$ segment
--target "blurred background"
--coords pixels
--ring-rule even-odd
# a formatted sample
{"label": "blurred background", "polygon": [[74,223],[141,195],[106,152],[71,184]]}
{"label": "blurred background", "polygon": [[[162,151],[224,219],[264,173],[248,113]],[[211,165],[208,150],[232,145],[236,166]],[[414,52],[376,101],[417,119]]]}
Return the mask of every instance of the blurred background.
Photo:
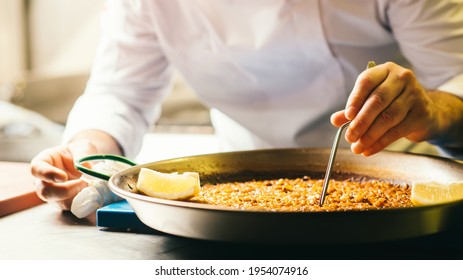
{"label": "blurred background", "polygon": [[[0,0],[0,161],[13,161],[28,162],[41,150],[59,144],[68,114],[75,100],[83,93],[90,71],[99,37],[99,19],[104,0]],[[186,139],[178,143],[178,132],[189,137],[188,142],[203,147],[195,152],[215,152],[217,143],[210,137],[213,131],[209,117],[209,110],[200,104],[192,92],[179,75],[175,73],[173,90],[165,101],[161,118],[157,124],[151,128],[151,132],[163,132],[156,135],[148,134],[144,140],[145,145],[140,153],[150,157],[143,160],[150,160],[152,155],[181,156],[192,151],[181,151]],[[406,150],[419,153],[438,154],[434,147],[425,143],[415,144],[405,141],[398,141],[387,148],[391,150]],[[152,151],[151,147],[160,147],[156,151]],[[326,144],[331,144],[331,138]]]}
{"label": "blurred background", "polygon": [[[18,161],[29,162],[39,151],[60,143],[61,134],[69,112],[74,102],[83,91],[88,78],[99,35],[99,16],[104,0],[0,0],[0,161]],[[152,130],[168,133],[212,133],[208,109],[201,105],[179,75],[176,73],[173,91],[165,102],[161,119]]]}

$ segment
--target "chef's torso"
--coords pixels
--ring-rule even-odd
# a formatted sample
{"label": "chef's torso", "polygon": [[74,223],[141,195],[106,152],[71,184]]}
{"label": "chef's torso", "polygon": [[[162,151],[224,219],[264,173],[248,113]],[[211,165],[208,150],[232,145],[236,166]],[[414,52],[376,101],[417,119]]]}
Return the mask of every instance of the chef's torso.
{"label": "chef's torso", "polygon": [[245,1],[206,1],[202,0],[188,1],[163,1],[162,5],[154,5],[153,17],[160,43],[168,60],[194,89],[200,99],[213,109],[211,116],[217,132],[223,138],[226,149],[248,149],[268,147],[311,146],[329,146],[336,130],[330,123],[330,115],[344,106],[356,77],[362,71],[369,60],[381,61],[387,57],[397,57],[398,52],[392,36],[381,24],[376,12],[378,8],[375,1],[349,1],[350,8],[339,13],[336,1],[283,1],[279,0]]}
{"label": "chef's torso", "polygon": [[135,155],[142,143],[142,137],[154,119],[159,118],[161,101],[168,91],[172,67],[179,72],[203,102],[212,108],[212,120],[225,149],[247,149],[277,147],[330,146],[336,130],[330,123],[330,114],[343,108],[358,74],[363,71],[369,60],[378,62],[392,61],[409,68],[411,64],[421,84],[430,89],[442,88],[463,96],[463,59],[461,47],[463,43],[463,0],[446,1],[424,0],[137,0],[108,0],[102,16],[102,36],[85,94],[79,98],[69,115],[63,143],[82,130],[95,129],[104,131],[115,138],[129,157]]}

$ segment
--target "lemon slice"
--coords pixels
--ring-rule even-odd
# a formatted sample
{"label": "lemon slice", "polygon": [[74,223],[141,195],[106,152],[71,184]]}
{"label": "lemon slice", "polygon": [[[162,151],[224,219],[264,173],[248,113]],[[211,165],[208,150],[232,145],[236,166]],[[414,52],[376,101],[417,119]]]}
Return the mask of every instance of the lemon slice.
{"label": "lemon slice", "polygon": [[145,168],[141,168],[137,183],[137,187],[139,191],[151,197],[174,200],[183,200],[195,196],[200,190],[199,174],[195,172],[186,172],[182,174],[174,173],[163,173],[153,170]]}
{"label": "lemon slice", "polygon": [[429,181],[425,182],[414,182],[412,185],[411,200],[414,205],[429,205],[450,202],[459,200],[463,199],[463,182],[451,183],[441,183]]}

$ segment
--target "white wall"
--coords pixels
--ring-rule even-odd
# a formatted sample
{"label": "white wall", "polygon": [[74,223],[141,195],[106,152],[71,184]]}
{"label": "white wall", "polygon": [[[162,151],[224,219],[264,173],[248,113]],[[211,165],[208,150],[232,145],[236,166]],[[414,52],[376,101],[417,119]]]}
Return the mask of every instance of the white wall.
{"label": "white wall", "polygon": [[[27,73],[27,84],[24,92],[12,101],[16,104],[39,113],[53,121],[63,124],[67,121],[67,115],[75,100],[84,90],[94,57],[100,33],[100,16],[105,0],[29,0],[29,11],[28,38],[30,57],[30,68]],[[168,125],[185,121],[191,122],[191,117],[182,117],[185,113],[184,109],[177,106],[179,98],[183,101],[188,110],[191,107],[198,108],[197,100],[190,91],[188,87],[184,85],[181,79],[177,78],[174,90],[176,99],[164,108],[164,112],[169,113],[169,118],[164,118],[162,122]],[[201,106],[201,116],[199,123],[209,123],[208,112]],[[0,0],[0,10],[2,1],[21,3],[26,0]]]}
{"label": "white wall", "polygon": [[103,4],[103,0],[30,0],[30,22],[29,26],[31,59],[31,72],[36,75],[53,76],[65,76],[86,73],[89,71],[93,58],[99,34],[99,17]]}
{"label": "white wall", "polygon": [[13,90],[15,81],[22,78],[25,65],[25,59],[24,34],[23,9],[23,5],[22,1],[14,0],[1,0],[0,3],[0,100],[8,100]]}
{"label": "white wall", "polygon": [[69,112],[76,98],[82,94],[91,68],[100,33],[100,15],[104,0],[29,0],[28,36],[29,60],[30,64],[26,76],[27,82],[25,90],[12,101],[16,104],[37,112],[55,122],[65,123]]}

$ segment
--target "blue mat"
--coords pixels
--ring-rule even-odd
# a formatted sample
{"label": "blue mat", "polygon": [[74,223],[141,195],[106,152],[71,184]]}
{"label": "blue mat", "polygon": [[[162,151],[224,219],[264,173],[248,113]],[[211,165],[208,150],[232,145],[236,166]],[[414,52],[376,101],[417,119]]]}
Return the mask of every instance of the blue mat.
{"label": "blue mat", "polygon": [[96,215],[96,224],[98,227],[102,227],[110,229],[124,230],[135,231],[147,232],[147,231],[151,232],[156,231],[142,223],[126,200],[122,200],[103,207],[97,210]]}

